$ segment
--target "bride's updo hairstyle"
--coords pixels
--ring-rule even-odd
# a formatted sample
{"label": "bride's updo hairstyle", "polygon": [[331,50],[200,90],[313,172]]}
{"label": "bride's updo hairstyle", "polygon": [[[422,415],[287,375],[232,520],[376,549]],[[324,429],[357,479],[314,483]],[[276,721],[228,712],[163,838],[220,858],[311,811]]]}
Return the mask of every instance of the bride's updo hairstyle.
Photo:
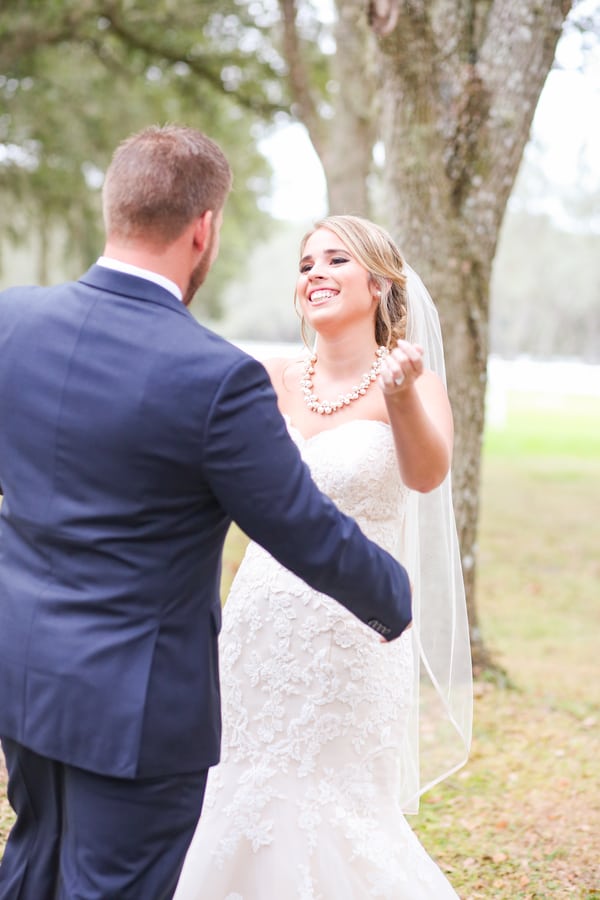
{"label": "bride's updo hairstyle", "polygon": [[391,349],[399,339],[406,336],[407,302],[406,277],[402,255],[391,237],[384,229],[367,219],[351,215],[335,215],[320,219],[301,241],[300,256],[304,255],[305,244],[315,231],[322,228],[333,232],[340,240],[355,259],[369,274],[370,280],[380,294],[380,299],[375,320],[375,338],[378,345]]}

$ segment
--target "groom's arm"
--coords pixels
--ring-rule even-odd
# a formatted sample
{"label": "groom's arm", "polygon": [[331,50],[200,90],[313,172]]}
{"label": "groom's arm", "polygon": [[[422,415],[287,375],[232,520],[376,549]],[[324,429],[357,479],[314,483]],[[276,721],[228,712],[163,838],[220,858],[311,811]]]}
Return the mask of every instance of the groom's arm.
{"label": "groom's arm", "polygon": [[290,436],[277,406],[276,397],[264,368],[251,358],[244,357],[223,381],[212,404],[204,437],[204,468],[207,479],[220,504],[248,536],[263,546],[284,566],[294,572],[314,588],[335,598],[364,622],[389,640],[399,636],[411,622],[411,593],[407,573],[392,556],[364,536],[354,520],[342,514],[317,487]]}

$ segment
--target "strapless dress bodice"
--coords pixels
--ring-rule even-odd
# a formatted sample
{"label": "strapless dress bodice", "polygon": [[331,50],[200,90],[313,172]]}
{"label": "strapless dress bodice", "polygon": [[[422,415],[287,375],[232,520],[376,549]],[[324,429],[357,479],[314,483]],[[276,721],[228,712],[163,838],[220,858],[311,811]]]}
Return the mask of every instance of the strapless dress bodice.
{"label": "strapless dress bodice", "polygon": [[386,422],[368,419],[350,420],[305,438],[288,417],[285,416],[289,431],[319,488],[344,512],[357,520],[366,535],[397,556],[407,490],[400,479],[392,430]]}

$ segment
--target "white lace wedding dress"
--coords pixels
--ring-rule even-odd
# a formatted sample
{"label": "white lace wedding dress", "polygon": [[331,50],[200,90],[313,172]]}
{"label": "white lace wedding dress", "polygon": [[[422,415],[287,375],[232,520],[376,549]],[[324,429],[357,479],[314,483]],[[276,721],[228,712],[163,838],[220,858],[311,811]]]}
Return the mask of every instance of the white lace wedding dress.
{"label": "white lace wedding dress", "polygon": [[[415,688],[412,632],[388,645],[329,597],[316,592],[277,563],[260,546],[250,544],[226,604],[220,648],[224,731],[221,763],[210,772],[202,815],[186,859],[175,900],[442,900],[458,896],[409,827],[400,807],[401,747]],[[358,521],[366,534],[397,556],[402,534],[402,512],[407,493],[399,478],[391,429],[384,423],[356,419],[306,440],[290,425],[290,430],[321,489]]]}

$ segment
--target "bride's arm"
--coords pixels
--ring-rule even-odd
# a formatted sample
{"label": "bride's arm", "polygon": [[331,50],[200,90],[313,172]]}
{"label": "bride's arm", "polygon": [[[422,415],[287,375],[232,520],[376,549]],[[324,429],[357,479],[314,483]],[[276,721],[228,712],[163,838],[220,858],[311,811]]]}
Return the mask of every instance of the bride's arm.
{"label": "bride's arm", "polygon": [[[405,341],[399,341],[399,346],[386,359],[381,374],[380,381],[393,433],[401,476],[407,487],[422,492],[433,490],[444,480],[451,463],[453,440],[453,423],[450,405],[444,384],[436,374],[423,368],[421,349]],[[394,379],[401,380],[401,384],[396,384]]]}

